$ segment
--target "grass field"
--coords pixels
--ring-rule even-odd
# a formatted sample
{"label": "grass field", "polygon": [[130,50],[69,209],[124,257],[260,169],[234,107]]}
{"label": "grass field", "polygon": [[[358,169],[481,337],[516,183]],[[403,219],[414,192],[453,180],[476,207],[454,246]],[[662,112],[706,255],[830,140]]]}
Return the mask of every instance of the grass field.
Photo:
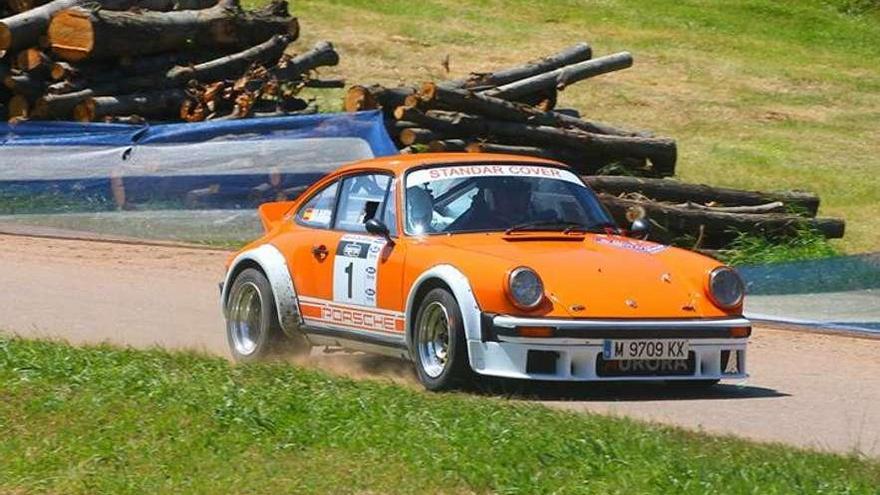
{"label": "grass field", "polygon": [[459,394],[433,395],[375,381],[353,381],[283,364],[233,367],[223,360],[190,354],[112,349],[107,347],[77,349],[63,344],[0,339],[0,493],[490,493],[786,493],[875,493],[880,483],[880,466],[874,462],[712,436],[614,418],[551,411],[540,406]]}
{"label": "grass field", "polygon": [[[302,49],[318,39],[331,39],[342,53],[342,65],[326,74],[344,75],[350,83],[414,83],[507,66],[554,51],[580,40],[589,40],[597,54],[631,50],[637,62],[632,69],[573,86],[563,94],[561,105],[578,108],[591,118],[624,125],[643,126],[678,139],[681,158],[678,169],[681,179],[718,185],[769,190],[798,188],[819,192],[823,200],[821,215],[840,216],[848,221],[846,238],[836,245],[847,252],[880,250],[880,32],[880,7],[876,0],[745,0],[734,2],[703,0],[477,0],[466,2],[447,0],[391,0],[380,2],[360,0],[297,0],[291,7],[302,23]],[[325,100],[333,108],[340,108],[338,91]],[[452,74],[446,74],[440,63],[449,54]]]}

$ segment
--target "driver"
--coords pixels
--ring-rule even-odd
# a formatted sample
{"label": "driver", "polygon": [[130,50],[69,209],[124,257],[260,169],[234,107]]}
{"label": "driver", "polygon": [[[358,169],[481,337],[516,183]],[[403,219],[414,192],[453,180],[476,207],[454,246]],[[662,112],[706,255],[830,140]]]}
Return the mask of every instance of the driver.
{"label": "driver", "polygon": [[469,208],[446,229],[449,230],[484,230],[504,229],[529,221],[532,195],[532,186],[529,180],[513,177],[494,177],[489,179],[485,179]]}

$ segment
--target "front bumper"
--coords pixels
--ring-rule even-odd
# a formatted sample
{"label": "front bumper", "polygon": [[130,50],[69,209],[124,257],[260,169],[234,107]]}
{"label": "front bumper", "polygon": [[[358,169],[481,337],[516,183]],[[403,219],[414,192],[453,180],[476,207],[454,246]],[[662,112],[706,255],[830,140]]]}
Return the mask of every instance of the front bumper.
{"label": "front bumper", "polygon": [[[743,318],[669,320],[595,319],[542,319],[483,314],[480,340],[467,341],[471,366],[479,374],[511,378],[565,381],[630,381],[743,379],[747,377],[746,355],[750,322]],[[603,355],[605,341],[609,339],[686,339],[691,350],[686,368],[684,362],[632,361],[605,362]],[[552,337],[522,337],[517,334],[517,327],[550,327],[554,329]],[[742,337],[744,328],[749,329]]]}

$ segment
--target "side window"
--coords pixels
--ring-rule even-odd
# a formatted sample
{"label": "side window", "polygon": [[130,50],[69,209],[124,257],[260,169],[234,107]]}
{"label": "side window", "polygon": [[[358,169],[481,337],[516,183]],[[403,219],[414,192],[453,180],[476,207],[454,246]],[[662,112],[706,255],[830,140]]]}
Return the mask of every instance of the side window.
{"label": "side window", "polygon": [[315,195],[301,207],[296,216],[297,222],[310,227],[319,228],[329,228],[331,220],[339,182],[334,182]]}
{"label": "side window", "polygon": [[366,232],[365,222],[380,215],[382,211],[381,207],[391,180],[390,176],[379,174],[352,176],[343,180],[339,203],[334,228],[340,230],[355,232]]}
{"label": "side window", "polygon": [[396,209],[397,197],[397,181],[393,181],[386,198],[382,220],[382,222],[389,228],[389,233],[392,237],[396,237],[398,235],[397,228],[397,213]]}

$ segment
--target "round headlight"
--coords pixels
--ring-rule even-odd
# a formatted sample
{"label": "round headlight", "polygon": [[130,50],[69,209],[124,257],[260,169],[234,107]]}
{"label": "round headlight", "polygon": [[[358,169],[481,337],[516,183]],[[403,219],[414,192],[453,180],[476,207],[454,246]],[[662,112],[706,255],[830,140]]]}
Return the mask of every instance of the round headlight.
{"label": "round headlight", "polygon": [[726,309],[737,307],[742,303],[745,291],[743,281],[734,270],[728,267],[720,267],[713,270],[709,276],[709,294],[712,300],[719,306]]}
{"label": "round headlight", "polygon": [[511,300],[514,304],[522,309],[532,309],[539,305],[543,298],[544,289],[543,284],[540,278],[532,269],[525,267],[518,267],[511,271],[508,277],[508,294]]}

